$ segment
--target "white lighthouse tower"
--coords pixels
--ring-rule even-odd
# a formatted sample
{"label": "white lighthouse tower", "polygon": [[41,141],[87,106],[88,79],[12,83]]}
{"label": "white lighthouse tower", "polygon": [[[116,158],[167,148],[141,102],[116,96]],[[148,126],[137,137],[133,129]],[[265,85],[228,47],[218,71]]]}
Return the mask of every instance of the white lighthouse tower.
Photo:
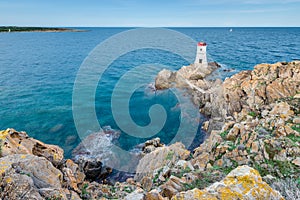
{"label": "white lighthouse tower", "polygon": [[206,66],[208,65],[206,51],[207,44],[204,42],[198,42],[197,47],[197,52],[195,62],[195,64],[201,64]]}

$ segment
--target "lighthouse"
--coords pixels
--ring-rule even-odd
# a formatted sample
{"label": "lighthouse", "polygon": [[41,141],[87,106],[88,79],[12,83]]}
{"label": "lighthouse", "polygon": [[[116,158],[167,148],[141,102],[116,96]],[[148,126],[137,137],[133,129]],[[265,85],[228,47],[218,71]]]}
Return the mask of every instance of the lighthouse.
{"label": "lighthouse", "polygon": [[208,65],[206,51],[207,44],[204,42],[198,42],[197,47],[197,52],[195,62],[195,64],[199,64]]}

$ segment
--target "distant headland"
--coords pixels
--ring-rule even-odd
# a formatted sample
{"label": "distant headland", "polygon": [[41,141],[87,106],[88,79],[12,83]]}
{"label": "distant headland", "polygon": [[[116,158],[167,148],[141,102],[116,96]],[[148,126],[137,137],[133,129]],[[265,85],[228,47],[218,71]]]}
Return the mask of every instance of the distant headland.
{"label": "distant headland", "polygon": [[81,30],[68,28],[64,28],[48,27],[27,27],[9,26],[0,26],[0,32],[84,32],[88,30]]}

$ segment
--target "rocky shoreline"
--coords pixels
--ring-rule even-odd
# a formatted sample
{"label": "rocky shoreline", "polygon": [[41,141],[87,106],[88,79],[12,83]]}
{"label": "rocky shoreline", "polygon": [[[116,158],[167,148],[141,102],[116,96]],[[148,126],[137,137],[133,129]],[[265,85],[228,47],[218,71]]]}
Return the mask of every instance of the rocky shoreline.
{"label": "rocky shoreline", "polygon": [[[202,127],[208,132],[207,140],[192,152],[188,151],[180,142],[167,146],[161,144],[159,138],[154,139],[145,143],[142,148],[141,158],[136,166],[137,172],[133,178],[128,178],[126,182],[111,184],[107,184],[106,180],[113,170],[104,166],[101,159],[85,159],[85,157],[72,160],[63,158],[63,151],[60,147],[45,144],[28,136],[25,132],[18,132],[13,129],[9,129],[0,132],[1,147],[0,170],[0,199],[124,199],[143,200],[184,199],[188,200],[197,199],[300,199],[300,65],[299,61],[287,63],[263,64],[255,66],[253,71],[243,71],[225,80],[209,80],[205,78],[220,66],[212,64],[205,68],[200,68],[196,65],[185,66],[176,72],[164,70],[159,73],[156,79],[156,89],[164,89],[175,87],[185,89],[191,96],[195,104],[199,106],[199,111],[210,118]],[[75,151],[86,153],[79,148]],[[99,133],[92,136],[103,135]]]}

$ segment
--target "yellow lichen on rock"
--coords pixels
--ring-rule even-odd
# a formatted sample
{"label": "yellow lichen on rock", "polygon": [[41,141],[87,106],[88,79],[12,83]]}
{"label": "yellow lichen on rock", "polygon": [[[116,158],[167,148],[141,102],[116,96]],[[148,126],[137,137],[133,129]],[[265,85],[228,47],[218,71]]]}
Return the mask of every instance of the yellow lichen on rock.
{"label": "yellow lichen on rock", "polygon": [[0,131],[0,140],[1,140],[5,141],[5,145],[1,146],[1,153],[2,157],[15,154],[32,154],[38,156],[44,157],[50,161],[55,165],[58,165],[63,159],[63,154],[64,154],[63,150],[59,147],[54,145],[49,145],[42,142],[29,137],[26,132],[19,132],[13,129],[6,129],[8,130]]}
{"label": "yellow lichen on rock", "polygon": [[228,187],[223,187],[225,188],[221,188],[218,192],[220,193],[220,198],[223,200],[228,200],[226,199],[230,200],[228,199],[233,200],[238,200],[242,198],[244,196],[238,192],[232,190]]}
{"label": "yellow lichen on rock", "polygon": [[5,140],[9,132],[9,129],[5,130],[0,131],[0,140]]}
{"label": "yellow lichen on rock", "polygon": [[259,172],[248,166],[239,166],[228,174],[222,181],[214,183],[214,184],[202,190],[197,189],[191,190],[177,194],[176,196],[171,199],[175,200],[179,200],[212,199],[231,200],[246,199],[250,200],[259,199],[263,199],[284,200],[280,193],[270,187],[267,183],[263,182]]}
{"label": "yellow lichen on rock", "polygon": [[5,182],[8,184],[12,182],[12,178],[10,177],[9,177],[5,179]]}
{"label": "yellow lichen on rock", "polygon": [[206,193],[202,190],[200,190],[197,188],[194,189],[187,192],[183,192],[173,197],[172,200],[184,200],[188,199],[193,200],[197,199],[198,200],[219,200],[214,196]]}

